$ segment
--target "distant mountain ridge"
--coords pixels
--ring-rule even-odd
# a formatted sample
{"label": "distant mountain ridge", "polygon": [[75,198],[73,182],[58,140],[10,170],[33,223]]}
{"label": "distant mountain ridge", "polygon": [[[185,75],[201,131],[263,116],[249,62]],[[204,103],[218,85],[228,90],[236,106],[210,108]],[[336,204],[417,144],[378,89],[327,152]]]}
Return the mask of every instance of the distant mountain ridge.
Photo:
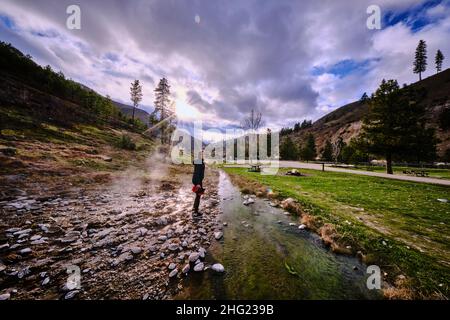
{"label": "distant mountain ridge", "polygon": [[[315,136],[318,153],[322,150],[327,140],[329,140],[333,143],[341,136],[346,143],[359,134],[361,130],[363,117],[368,111],[368,104],[361,101],[354,101],[335,110],[324,116],[313,123],[312,127],[296,132],[288,134],[295,142],[300,143],[304,141],[307,134],[311,133]],[[416,88],[425,88],[427,92],[426,99],[422,102],[426,105],[428,112],[428,117],[427,121],[428,125],[435,127],[437,136],[440,141],[437,146],[438,154],[441,155],[450,147],[450,130],[442,130],[439,126],[439,114],[445,108],[450,106],[450,68],[410,85]]]}
{"label": "distant mountain ridge", "polygon": [[[133,106],[132,106],[115,101],[112,101],[115,106],[125,115],[129,117],[132,117],[133,111]],[[135,118],[139,119],[140,120],[145,124],[149,125],[149,118],[150,114],[146,111],[142,109],[136,108],[135,111]]]}

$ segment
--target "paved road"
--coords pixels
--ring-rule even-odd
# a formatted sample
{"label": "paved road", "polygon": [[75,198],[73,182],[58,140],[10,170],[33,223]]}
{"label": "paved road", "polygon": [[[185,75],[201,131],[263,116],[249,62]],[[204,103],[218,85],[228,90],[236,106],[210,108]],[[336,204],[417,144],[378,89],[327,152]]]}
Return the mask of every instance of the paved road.
{"label": "paved road", "polygon": [[[325,171],[341,172],[355,174],[393,179],[400,180],[433,184],[441,185],[450,186],[450,180],[439,179],[437,178],[420,177],[394,174],[392,175],[381,173],[366,171],[332,167],[329,165],[325,165]],[[308,163],[293,161],[280,161],[280,168],[296,168],[303,169],[322,170],[322,164],[312,163]]]}

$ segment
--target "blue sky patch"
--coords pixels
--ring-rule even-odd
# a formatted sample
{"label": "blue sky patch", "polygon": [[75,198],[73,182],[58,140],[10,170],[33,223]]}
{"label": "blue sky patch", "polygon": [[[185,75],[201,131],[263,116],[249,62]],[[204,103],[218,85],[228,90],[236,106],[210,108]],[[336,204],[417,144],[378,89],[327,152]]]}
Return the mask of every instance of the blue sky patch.
{"label": "blue sky patch", "polygon": [[440,4],[446,4],[441,0],[429,0],[419,5],[415,6],[403,11],[399,12],[390,11],[384,14],[383,19],[382,26],[392,26],[399,23],[403,23],[406,25],[414,32],[420,31],[423,27],[436,21],[432,19],[426,15],[427,10],[436,6]]}
{"label": "blue sky patch", "polygon": [[5,27],[9,29],[13,29],[15,28],[15,24],[13,20],[9,17],[5,15],[0,15],[0,23],[2,23]]}

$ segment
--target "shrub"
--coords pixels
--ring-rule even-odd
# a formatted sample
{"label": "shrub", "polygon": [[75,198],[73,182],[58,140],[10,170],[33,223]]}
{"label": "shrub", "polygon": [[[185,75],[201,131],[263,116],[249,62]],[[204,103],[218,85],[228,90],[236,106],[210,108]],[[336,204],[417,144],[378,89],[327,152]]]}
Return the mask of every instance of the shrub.
{"label": "shrub", "polygon": [[122,149],[131,150],[136,150],[136,145],[131,139],[128,135],[122,135],[121,139],[120,140],[120,146]]}

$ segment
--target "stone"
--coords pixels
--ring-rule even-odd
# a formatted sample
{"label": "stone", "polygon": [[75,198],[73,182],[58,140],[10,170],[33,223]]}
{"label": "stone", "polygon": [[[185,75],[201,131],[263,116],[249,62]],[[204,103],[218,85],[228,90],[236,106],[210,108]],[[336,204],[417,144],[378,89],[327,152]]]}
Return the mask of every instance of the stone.
{"label": "stone", "polygon": [[35,235],[31,237],[30,240],[31,241],[35,241],[40,239],[43,237],[40,235]]}
{"label": "stone", "polygon": [[216,240],[220,240],[223,236],[223,232],[217,231],[219,232],[216,232],[214,233],[214,237]]}
{"label": "stone", "polygon": [[171,243],[168,247],[169,250],[172,251],[176,251],[180,248],[179,247],[176,243]]}
{"label": "stone", "polygon": [[304,224],[300,224],[302,225],[299,225],[298,229],[302,230],[306,229],[306,225]]}
{"label": "stone", "polygon": [[199,258],[204,259],[206,254],[206,250],[204,248],[200,248],[198,251],[199,255]]}
{"label": "stone", "polygon": [[79,290],[72,290],[74,291],[70,291],[67,293],[66,294],[64,298],[66,300],[70,300],[74,298],[79,292]]}
{"label": "stone", "polygon": [[9,294],[11,293],[4,293],[6,294],[1,294],[0,297],[0,301],[2,301],[9,300],[11,295]]}
{"label": "stone", "polygon": [[18,272],[17,276],[20,280],[21,279],[25,277],[31,273],[30,268],[28,267],[26,267],[22,269]]}
{"label": "stone", "polygon": [[190,254],[188,260],[189,258],[189,262],[194,262],[198,260],[200,256],[201,255],[197,252],[194,252]]}
{"label": "stone", "polygon": [[0,251],[3,250],[8,249],[10,247],[9,243],[5,243],[5,244],[0,245]]}
{"label": "stone", "polygon": [[190,270],[190,266],[191,265],[187,264],[183,267],[182,272],[182,273],[187,274]]}
{"label": "stone", "polygon": [[228,226],[228,224],[229,223],[225,222],[224,221],[223,226],[227,227],[225,226]]}
{"label": "stone", "polygon": [[194,270],[195,272],[199,272],[204,270],[204,264],[201,262],[199,263],[194,266]]}
{"label": "stone", "polygon": [[20,230],[13,233],[14,236],[19,236],[24,234],[28,234],[33,231],[30,229],[23,229],[25,230]]}
{"label": "stone", "polygon": [[25,248],[23,249],[22,249],[18,252],[22,255],[26,255],[31,253],[32,251],[33,250],[29,248]]}
{"label": "stone", "polygon": [[142,252],[142,248],[138,247],[133,247],[130,249],[133,254],[136,255],[140,254]]}
{"label": "stone", "polygon": [[438,199],[436,200],[442,203],[447,203],[450,201],[447,199]]}
{"label": "stone", "polygon": [[50,279],[51,278],[47,277],[42,281],[42,286],[43,286],[47,285],[50,281]]}
{"label": "stone", "polygon": [[169,278],[171,278],[175,277],[178,273],[178,269],[175,269],[171,271],[169,275]]}
{"label": "stone", "polygon": [[247,206],[254,203],[255,201],[253,198],[249,198],[247,199],[243,202],[244,203],[242,204]]}
{"label": "stone", "polygon": [[168,267],[169,270],[174,270],[176,268],[176,264],[174,263],[170,263]]}
{"label": "stone", "polygon": [[144,236],[148,233],[148,229],[147,229],[144,227],[137,229],[137,232],[139,236]]}
{"label": "stone", "polygon": [[219,263],[215,263],[217,264],[213,264],[211,267],[212,270],[218,273],[223,273],[225,270],[223,265]]}

